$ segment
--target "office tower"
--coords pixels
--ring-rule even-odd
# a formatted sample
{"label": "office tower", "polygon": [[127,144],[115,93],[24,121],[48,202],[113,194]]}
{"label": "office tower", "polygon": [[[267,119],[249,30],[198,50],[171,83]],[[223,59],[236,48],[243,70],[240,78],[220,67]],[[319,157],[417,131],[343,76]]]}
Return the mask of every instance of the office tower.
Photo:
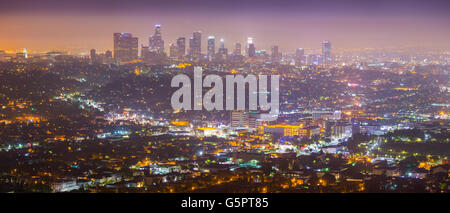
{"label": "office tower", "polygon": [[112,58],[112,51],[108,50],[105,52],[105,57],[108,58]]}
{"label": "office tower", "polygon": [[233,54],[236,55],[241,55],[241,44],[240,43],[236,43],[235,46],[235,48]]}
{"label": "office tower", "polygon": [[215,37],[213,36],[209,36],[208,39],[207,50],[208,60],[212,61],[214,59],[215,53]]}
{"label": "office tower", "polygon": [[274,63],[278,63],[279,61],[279,48],[276,44],[275,46],[272,46],[271,53],[271,61]]}
{"label": "office tower", "polygon": [[310,65],[320,65],[323,60],[321,59],[323,58],[321,54],[311,54],[307,56],[307,64]]}
{"label": "office tower", "polygon": [[244,127],[248,127],[249,121],[249,115],[246,111],[242,110],[235,110],[231,112],[231,127],[240,127],[240,128]]}
{"label": "office tower", "polygon": [[104,54],[104,58],[102,62],[102,63],[109,64],[114,63],[114,61],[112,51],[108,50],[107,51],[106,50]]}
{"label": "office tower", "polygon": [[255,57],[256,51],[255,47],[253,43],[253,38],[251,37],[249,37],[247,41],[248,44],[247,49],[248,57],[252,58]]}
{"label": "office tower", "polygon": [[197,31],[198,32],[194,32],[192,37],[190,39],[190,47],[189,54],[192,60],[199,60],[201,57],[201,32]]}
{"label": "office tower", "polygon": [[152,35],[149,39],[149,50],[152,52],[160,53],[160,54],[164,53],[164,41],[162,38],[161,30],[161,26],[159,25],[155,25],[155,30],[154,35]]}
{"label": "office tower", "polygon": [[334,139],[341,139],[345,138],[353,136],[352,135],[352,125],[351,123],[341,122],[335,122],[331,127],[331,137]]}
{"label": "office tower", "polygon": [[170,54],[170,58],[175,59],[179,58],[179,53],[178,46],[174,44],[170,44],[169,52]]}
{"label": "office tower", "polygon": [[360,122],[356,120],[353,120],[352,123],[352,135],[359,134],[361,131],[360,126]]}
{"label": "office tower", "polygon": [[256,53],[255,47],[254,44],[249,44],[248,52],[248,56],[251,58],[255,57]]}
{"label": "office tower", "polygon": [[328,65],[331,64],[332,60],[331,55],[331,43],[328,41],[323,41],[322,44],[322,57],[323,63],[324,65]]}
{"label": "office tower", "polygon": [[258,128],[258,124],[259,126],[258,120],[260,117],[260,115],[258,111],[249,111],[248,120],[248,126],[251,131],[256,131]]}
{"label": "office tower", "polygon": [[296,50],[295,59],[295,65],[304,65],[306,62],[305,53],[304,55],[304,50],[303,48],[299,48]]}
{"label": "office tower", "polygon": [[186,53],[186,39],[183,37],[179,37],[177,40],[177,45],[179,53],[178,56],[179,58],[183,58]]}
{"label": "office tower", "polygon": [[141,46],[141,52],[140,57],[145,60],[149,57],[150,53],[150,47],[148,46]]}
{"label": "office tower", "polygon": [[222,37],[220,40],[220,47],[218,51],[219,60],[224,61],[227,59],[228,51],[227,47],[226,49],[225,47],[224,40]]}
{"label": "office tower", "polygon": [[115,58],[117,62],[121,63],[122,62],[127,62],[135,60],[138,58],[138,39],[137,37],[133,37],[131,33],[114,33],[114,58]]}
{"label": "office tower", "polygon": [[27,49],[25,48],[24,47],[23,51],[25,59],[29,58],[28,57]]}
{"label": "office tower", "polygon": [[92,64],[96,63],[97,62],[97,58],[96,51],[95,49],[91,49],[90,52],[90,60]]}
{"label": "office tower", "polygon": [[220,48],[223,49],[225,48],[224,39],[225,38],[221,38],[220,41]]}

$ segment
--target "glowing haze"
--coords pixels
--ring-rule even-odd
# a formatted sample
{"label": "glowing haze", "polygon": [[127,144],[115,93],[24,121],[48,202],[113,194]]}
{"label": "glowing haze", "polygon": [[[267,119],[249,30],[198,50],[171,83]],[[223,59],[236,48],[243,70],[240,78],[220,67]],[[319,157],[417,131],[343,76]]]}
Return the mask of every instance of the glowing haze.
{"label": "glowing haze", "polygon": [[449,1],[441,0],[422,1],[418,0],[380,1],[335,1],[331,0],[307,1],[280,0],[276,1],[257,0],[223,1],[199,0],[195,1],[177,0],[160,0],[152,1],[136,0],[128,1],[106,0],[92,0],[68,1],[44,0],[38,1],[26,0],[2,1],[0,11],[0,49],[13,50],[24,48],[37,51],[69,49],[73,51],[95,48],[100,51],[112,48],[112,33],[117,32],[130,32],[139,38],[139,44],[148,45],[148,38],[153,32],[155,24],[161,24],[166,47],[178,37],[190,37],[193,31],[202,30],[202,48],[206,48],[206,37],[213,34],[216,38],[224,38],[226,46],[230,49],[237,41],[245,45],[246,37],[253,37],[257,49],[269,49],[271,45],[279,45],[282,52],[292,52],[297,48],[320,48],[321,40],[331,40],[334,48],[346,49],[355,48],[418,46],[445,49],[450,48],[450,24]]}

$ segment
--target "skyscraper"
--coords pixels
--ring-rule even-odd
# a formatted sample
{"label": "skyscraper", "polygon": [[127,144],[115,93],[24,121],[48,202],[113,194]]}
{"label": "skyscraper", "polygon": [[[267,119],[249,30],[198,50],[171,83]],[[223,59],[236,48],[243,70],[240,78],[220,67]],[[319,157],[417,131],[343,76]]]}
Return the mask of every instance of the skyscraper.
{"label": "skyscraper", "polygon": [[121,63],[122,62],[127,62],[138,59],[138,39],[137,37],[133,37],[131,33],[114,33],[113,37],[114,41],[114,58],[115,58],[117,62]]}
{"label": "skyscraper", "polygon": [[299,48],[296,50],[295,59],[295,64],[298,65],[302,65],[306,63],[306,59],[305,57],[304,50],[303,48]]}
{"label": "skyscraper", "polygon": [[95,49],[91,49],[90,52],[90,56],[91,64],[92,64],[96,63],[97,59],[96,49],[95,51]]}
{"label": "skyscraper", "polygon": [[332,60],[331,55],[331,44],[330,42],[325,40],[325,41],[322,42],[322,57],[323,63],[324,65],[328,65],[331,64]]}
{"label": "skyscraper", "polygon": [[114,63],[114,61],[112,51],[108,50],[106,51],[105,51],[103,63],[109,64]]}
{"label": "skyscraper", "polygon": [[199,31],[195,32],[194,32],[192,37],[190,39],[190,47],[189,54],[192,60],[199,60],[201,57],[201,32]]}
{"label": "skyscraper", "polygon": [[184,57],[184,56],[186,53],[186,41],[185,37],[179,37],[177,40],[177,45],[179,53],[178,57],[180,58]]}
{"label": "skyscraper", "polygon": [[170,44],[169,48],[170,58],[175,59],[179,58],[179,53],[178,46],[174,44]]}
{"label": "skyscraper", "polygon": [[109,59],[112,58],[112,52],[109,50],[108,49],[105,53],[105,57]]}
{"label": "skyscraper", "polygon": [[228,50],[225,46],[224,42],[225,42],[223,38],[221,38],[220,41],[220,47],[218,51],[218,55],[220,60],[223,61],[225,61],[227,58],[228,54]]}
{"label": "skyscraper", "polygon": [[237,43],[236,42],[235,47],[233,54],[236,55],[241,55],[242,54],[241,49],[241,43]]}
{"label": "skyscraper", "polygon": [[271,59],[272,63],[278,63],[279,61],[279,47],[277,45],[273,45],[275,46],[272,46],[271,55]]}
{"label": "skyscraper", "polygon": [[220,48],[222,49],[226,48],[225,47],[224,41],[225,43],[224,38],[221,38],[220,41]]}
{"label": "skyscraper", "polygon": [[150,56],[150,47],[148,46],[141,46],[141,52],[140,56],[143,60],[147,60]]}
{"label": "skyscraper", "polygon": [[27,49],[25,48],[23,48],[23,52],[26,59],[28,58],[28,56]]}
{"label": "skyscraper", "polygon": [[152,35],[149,39],[149,47],[151,52],[162,53],[164,53],[164,41],[162,38],[161,30],[161,26],[159,25],[155,25],[155,30],[154,35]]}
{"label": "skyscraper", "polygon": [[212,61],[214,59],[215,53],[215,37],[213,36],[209,36],[208,39],[207,50],[208,60]]}
{"label": "skyscraper", "polygon": [[255,57],[256,51],[255,47],[253,43],[253,39],[252,37],[248,37],[247,42],[248,44],[247,49],[248,57],[252,58]]}
{"label": "skyscraper", "polygon": [[307,63],[309,65],[320,65],[323,61],[323,56],[320,54],[309,54],[307,58],[306,64]]}
{"label": "skyscraper", "polygon": [[248,127],[249,123],[249,115],[246,111],[240,110],[236,110],[231,112],[231,127],[238,127],[236,128]]}

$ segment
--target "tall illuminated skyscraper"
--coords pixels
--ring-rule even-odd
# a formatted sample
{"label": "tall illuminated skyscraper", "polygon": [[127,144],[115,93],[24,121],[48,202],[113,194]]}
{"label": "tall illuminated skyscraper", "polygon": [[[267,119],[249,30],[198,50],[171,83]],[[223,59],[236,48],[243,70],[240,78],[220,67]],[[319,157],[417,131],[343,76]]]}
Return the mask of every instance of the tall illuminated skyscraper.
{"label": "tall illuminated skyscraper", "polygon": [[241,50],[242,48],[241,47],[241,43],[236,43],[235,46],[235,48],[233,52],[234,55],[241,55],[242,54]]}
{"label": "tall illuminated skyscraper", "polygon": [[138,59],[138,39],[137,37],[133,37],[131,33],[114,33],[113,37],[114,43],[114,58],[115,58],[117,62],[121,63],[122,62],[127,62]]}
{"label": "tall illuminated skyscraper", "polygon": [[328,65],[331,64],[332,60],[331,55],[331,43],[328,41],[326,40],[322,42],[322,57],[323,63],[324,65]]}
{"label": "tall illuminated skyscraper", "polygon": [[248,57],[252,58],[255,57],[256,53],[256,51],[255,47],[253,43],[253,39],[252,37],[248,37],[247,42],[248,44],[247,49]]}
{"label": "tall illuminated skyscraper", "polygon": [[23,48],[23,52],[26,59],[28,58],[28,56],[27,49],[25,48]]}
{"label": "tall illuminated skyscraper", "polygon": [[298,65],[304,65],[306,62],[305,53],[304,55],[304,50],[303,48],[299,48],[296,50],[295,59],[295,64]]}
{"label": "tall illuminated skyscraper", "polygon": [[178,57],[180,58],[184,57],[184,56],[186,53],[186,41],[185,37],[179,37],[177,40],[177,45],[179,53]]}
{"label": "tall illuminated skyscraper", "polygon": [[147,60],[150,56],[150,50],[149,46],[141,46],[141,52],[140,57],[145,60]]}
{"label": "tall illuminated skyscraper", "polygon": [[210,36],[208,37],[207,50],[208,60],[212,61],[214,59],[215,53],[215,38],[214,36]]}
{"label": "tall illuminated skyscraper", "polygon": [[170,58],[175,59],[179,58],[179,53],[178,46],[174,44],[170,44],[169,46],[169,50]]}
{"label": "tall illuminated skyscraper", "polygon": [[276,44],[275,46],[272,46],[271,55],[271,59],[273,63],[278,63],[279,61],[279,48]]}
{"label": "tall illuminated skyscraper", "polygon": [[219,54],[220,60],[222,60],[223,61],[227,59],[228,53],[228,49],[226,48],[225,47],[224,41],[225,42],[223,38],[221,38],[220,41],[220,47],[218,51],[218,56]]}
{"label": "tall illuminated skyscraper", "polygon": [[224,41],[225,43],[224,38],[221,38],[220,41],[220,48],[222,49],[226,48],[225,47]]}
{"label": "tall illuminated skyscraper", "polygon": [[90,52],[90,56],[91,64],[92,64],[96,63],[97,59],[96,49],[95,51],[95,49],[91,49]]}
{"label": "tall illuminated skyscraper", "polygon": [[189,54],[192,60],[199,60],[201,57],[201,32],[199,31],[195,32],[194,32],[192,37],[190,39],[190,47]]}
{"label": "tall illuminated skyscraper", "polygon": [[164,41],[162,38],[161,30],[161,26],[159,25],[155,25],[155,30],[154,35],[152,35],[149,39],[149,47],[151,52],[162,53],[164,52]]}

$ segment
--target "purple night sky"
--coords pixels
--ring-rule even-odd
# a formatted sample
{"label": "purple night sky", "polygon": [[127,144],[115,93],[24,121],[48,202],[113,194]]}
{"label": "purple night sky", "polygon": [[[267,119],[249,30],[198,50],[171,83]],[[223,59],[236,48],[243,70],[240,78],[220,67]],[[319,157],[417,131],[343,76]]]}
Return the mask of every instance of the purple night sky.
{"label": "purple night sky", "polygon": [[117,32],[130,32],[139,37],[140,44],[146,44],[155,24],[161,24],[166,47],[179,36],[190,37],[193,31],[201,30],[203,34],[203,49],[206,45],[206,37],[210,35],[225,39],[227,48],[232,48],[235,42],[245,43],[247,37],[253,37],[257,49],[268,49],[272,45],[279,45],[282,52],[292,52],[297,48],[320,48],[321,40],[330,40],[335,48],[347,49],[354,48],[420,46],[446,49],[450,48],[450,1],[443,0],[355,1],[312,0],[306,1],[280,0],[276,1],[252,0],[228,1],[199,0],[195,1],[183,0],[136,0],[128,1],[106,0],[82,0],[78,1],[52,0],[42,0],[38,1],[26,0],[2,1],[0,9],[0,49],[13,50],[25,47],[32,50],[45,50],[63,48],[95,48],[101,50],[112,49],[112,33]]}

